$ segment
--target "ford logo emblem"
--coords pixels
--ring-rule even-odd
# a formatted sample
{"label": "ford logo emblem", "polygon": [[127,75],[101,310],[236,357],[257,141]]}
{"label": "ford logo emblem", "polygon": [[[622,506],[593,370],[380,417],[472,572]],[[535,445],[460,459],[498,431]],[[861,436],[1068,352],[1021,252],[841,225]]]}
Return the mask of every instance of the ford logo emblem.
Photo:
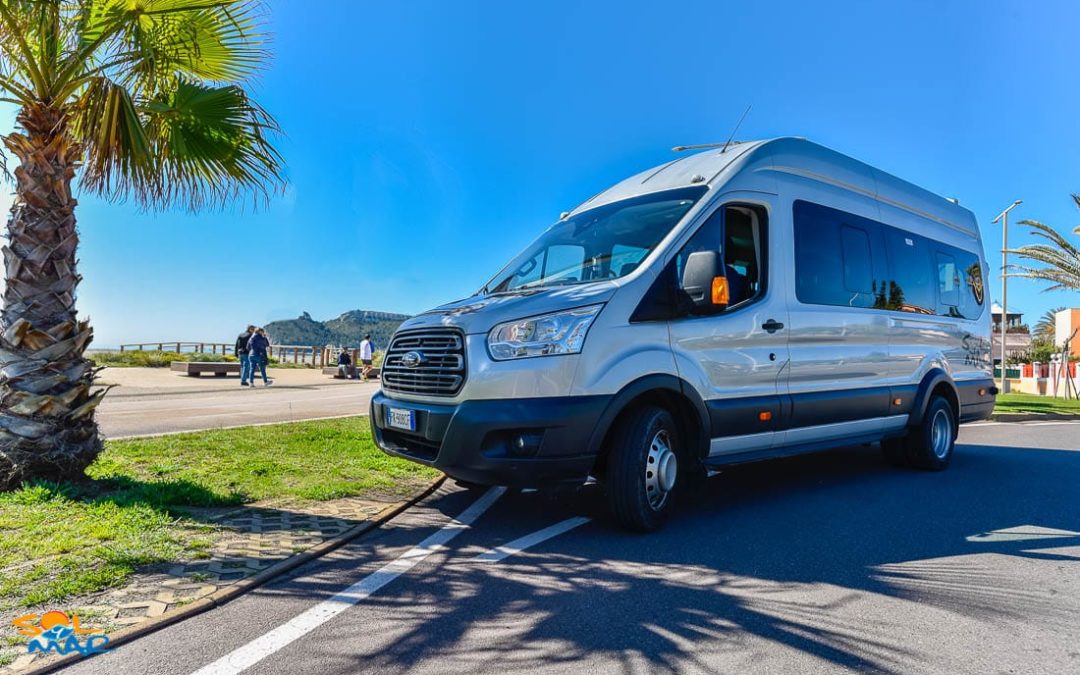
{"label": "ford logo emblem", "polygon": [[422,353],[415,351],[410,351],[401,356],[401,365],[408,368],[414,368],[420,365],[424,361]]}

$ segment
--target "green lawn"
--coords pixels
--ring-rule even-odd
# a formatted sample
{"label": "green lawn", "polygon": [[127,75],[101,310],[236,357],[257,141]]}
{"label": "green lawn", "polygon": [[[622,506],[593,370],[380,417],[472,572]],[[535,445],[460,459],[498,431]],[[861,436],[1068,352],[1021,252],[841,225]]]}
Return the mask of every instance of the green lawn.
{"label": "green lawn", "polygon": [[1061,398],[1057,398],[1017,393],[998,395],[994,413],[1051,413],[1080,414],[1080,401],[1073,399],[1067,401]]}
{"label": "green lawn", "polygon": [[71,596],[93,592],[123,583],[140,565],[207,557],[216,530],[183,511],[186,506],[224,506],[268,499],[321,500],[368,494],[406,494],[439,474],[432,469],[386,456],[373,445],[367,419],[358,417],[107,442],[105,450],[88,472],[92,480],[82,484],[33,484],[0,496],[0,614],[19,607],[58,603]]}

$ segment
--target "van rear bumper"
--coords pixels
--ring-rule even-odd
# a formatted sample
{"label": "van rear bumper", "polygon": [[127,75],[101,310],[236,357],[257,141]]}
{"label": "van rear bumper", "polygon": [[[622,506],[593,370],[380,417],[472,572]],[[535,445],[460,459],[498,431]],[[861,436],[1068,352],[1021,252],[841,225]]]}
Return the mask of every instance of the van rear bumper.
{"label": "van rear bumper", "polygon": [[[598,422],[611,400],[612,396],[554,397],[465,401],[456,405],[440,405],[394,399],[380,391],[372,399],[369,411],[373,435],[379,447],[386,453],[437,468],[453,478],[480,484],[537,487],[584,482],[592,470],[596,457],[593,436]],[[412,410],[416,429],[409,431],[388,427],[387,408]]]}

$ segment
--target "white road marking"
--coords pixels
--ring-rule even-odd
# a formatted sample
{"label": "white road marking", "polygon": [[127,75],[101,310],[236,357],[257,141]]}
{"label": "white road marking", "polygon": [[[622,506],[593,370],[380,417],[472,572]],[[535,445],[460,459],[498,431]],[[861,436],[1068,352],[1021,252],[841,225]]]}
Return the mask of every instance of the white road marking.
{"label": "white road marking", "polygon": [[350,607],[371,596],[383,587],[410,570],[431,554],[444,549],[446,544],[476,521],[506,491],[502,486],[490,489],[455,519],[392,562],[377,571],[267,633],[200,669],[192,675],[236,675],[329,621]]}
{"label": "white road marking", "polygon": [[592,521],[586,517],[575,517],[563,521],[520,538],[476,556],[472,561],[485,563],[501,561],[530,547]]}
{"label": "white road marking", "polygon": [[1002,426],[1014,426],[1031,427],[1042,426],[1065,425],[1075,425],[1080,424],[1080,421],[1070,420],[1060,420],[1056,421],[1019,421],[1011,422],[991,421],[965,424],[962,428],[973,427]]}
{"label": "white road marking", "polygon": [[1080,536],[1080,532],[1029,525],[1000,529],[989,532],[966,537],[966,541],[979,543],[1009,541],[1040,540],[1075,537]]}

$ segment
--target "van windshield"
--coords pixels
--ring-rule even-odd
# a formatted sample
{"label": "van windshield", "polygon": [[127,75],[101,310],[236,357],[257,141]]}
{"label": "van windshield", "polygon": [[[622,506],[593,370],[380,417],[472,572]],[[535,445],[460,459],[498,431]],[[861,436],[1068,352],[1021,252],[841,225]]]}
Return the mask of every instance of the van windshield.
{"label": "van windshield", "polygon": [[671,230],[706,191],[704,185],[655,193],[603,205],[557,222],[513,260],[482,289],[481,293],[501,293],[618,278],[630,274]]}

